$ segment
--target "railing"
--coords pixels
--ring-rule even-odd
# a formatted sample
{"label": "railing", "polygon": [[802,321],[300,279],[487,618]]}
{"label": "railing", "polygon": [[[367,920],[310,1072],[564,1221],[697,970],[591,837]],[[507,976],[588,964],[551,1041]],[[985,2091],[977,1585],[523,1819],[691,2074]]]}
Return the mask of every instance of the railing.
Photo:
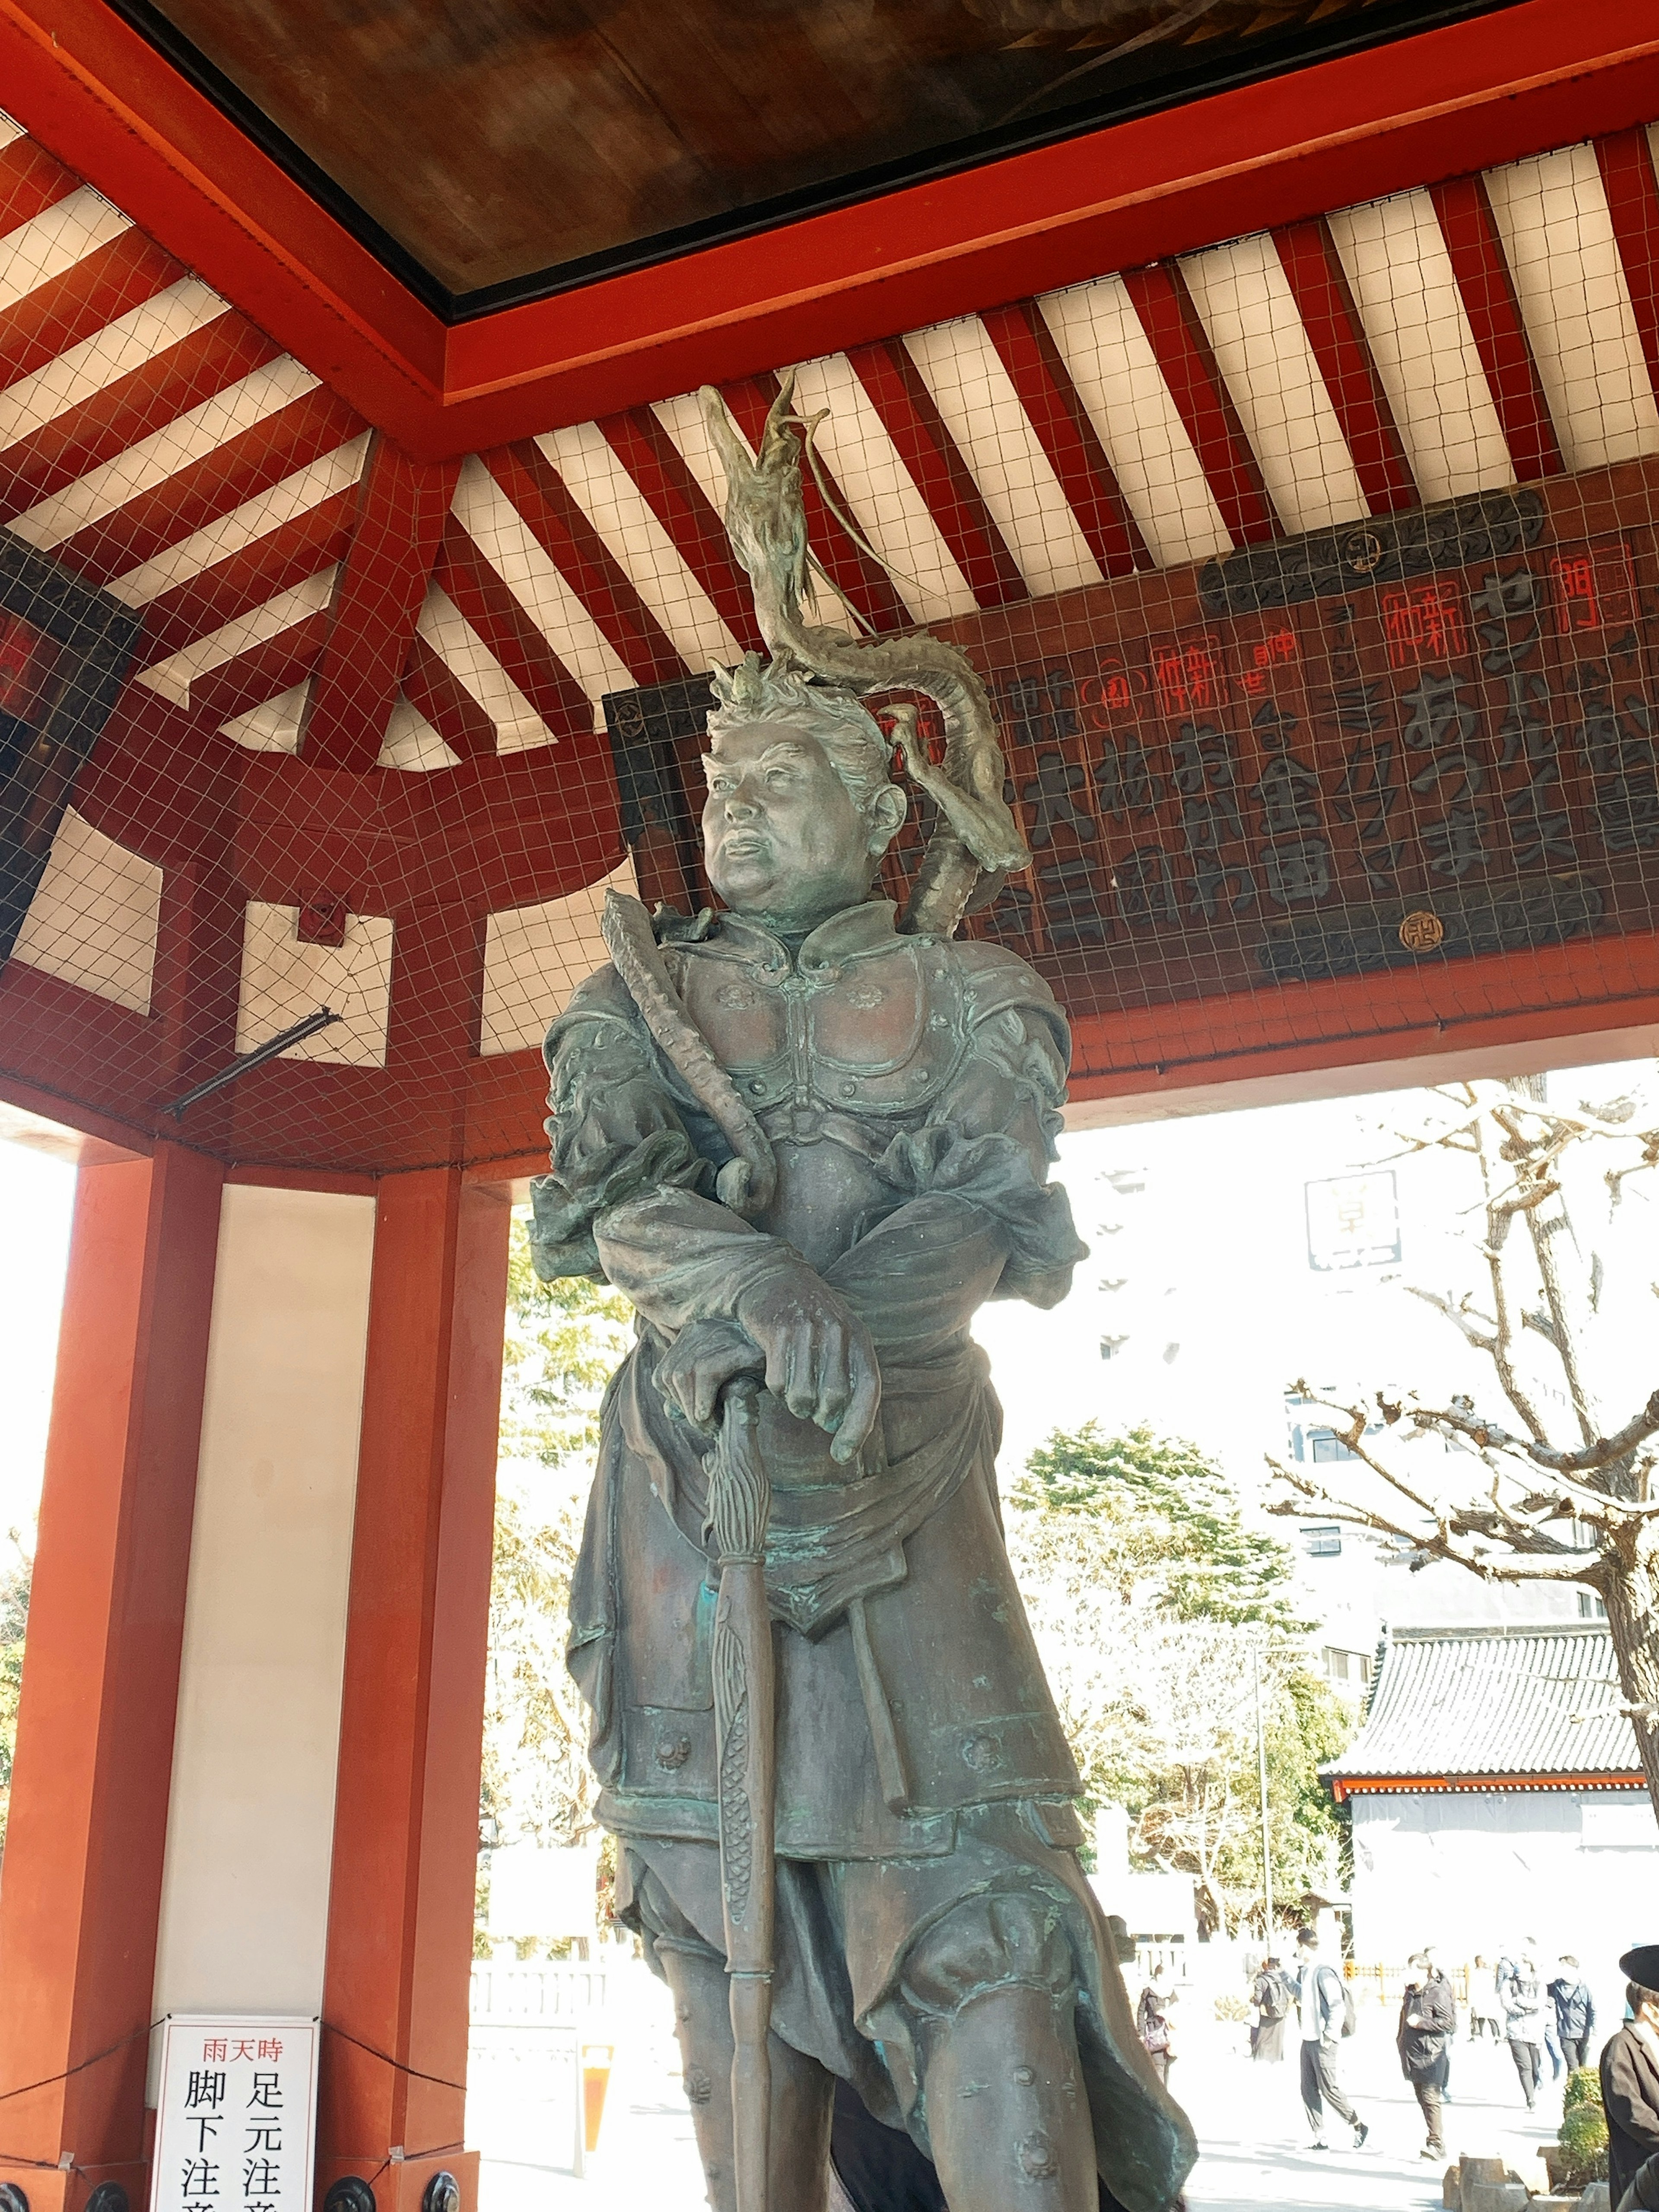
{"label": "railing", "polygon": [[470,2013],[473,2021],[515,2023],[573,2022],[605,2009],[607,2000],[607,1972],[604,1966],[579,1964],[508,1965],[475,1960],[471,1969]]}
{"label": "railing", "polygon": [[[1362,1991],[1367,1995],[1374,1992],[1379,2003],[1387,2004],[1402,2000],[1407,1985],[1415,1978],[1409,1966],[1377,1963],[1361,1963],[1347,1959],[1343,1965],[1344,1977],[1355,1987],[1357,1995]],[[1470,1967],[1467,1965],[1441,1966],[1440,1970],[1449,1982],[1455,2002],[1465,2004],[1468,2002]]]}

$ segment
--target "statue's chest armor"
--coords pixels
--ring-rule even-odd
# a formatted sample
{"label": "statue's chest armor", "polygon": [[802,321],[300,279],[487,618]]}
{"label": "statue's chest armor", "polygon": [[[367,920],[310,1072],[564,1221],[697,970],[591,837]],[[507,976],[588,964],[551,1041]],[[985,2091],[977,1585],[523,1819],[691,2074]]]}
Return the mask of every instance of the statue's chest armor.
{"label": "statue's chest armor", "polygon": [[966,1026],[961,985],[947,952],[939,945],[900,940],[890,948],[806,971],[767,966],[708,946],[683,955],[678,980],[690,1012],[744,1099],[758,1114],[781,1106],[885,1113],[907,1112],[927,1107],[951,1081],[966,1050]]}

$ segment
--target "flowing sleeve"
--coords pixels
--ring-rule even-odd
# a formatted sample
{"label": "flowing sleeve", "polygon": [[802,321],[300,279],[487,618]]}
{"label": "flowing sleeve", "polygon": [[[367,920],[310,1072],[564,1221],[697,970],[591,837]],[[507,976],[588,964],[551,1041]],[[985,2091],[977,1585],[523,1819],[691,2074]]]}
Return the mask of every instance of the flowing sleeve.
{"label": "flowing sleeve", "polygon": [[994,945],[974,941],[962,945],[969,1050],[957,1079],[923,1127],[894,1139],[881,1170],[890,1183],[915,1197],[950,1198],[994,1223],[1006,1255],[992,1297],[1021,1298],[1045,1309],[1062,1301],[1087,1248],[1078,1237],[1066,1188],[1048,1182],[1069,1068],[1070,1039],[1064,1016],[1046,984],[1022,960]]}

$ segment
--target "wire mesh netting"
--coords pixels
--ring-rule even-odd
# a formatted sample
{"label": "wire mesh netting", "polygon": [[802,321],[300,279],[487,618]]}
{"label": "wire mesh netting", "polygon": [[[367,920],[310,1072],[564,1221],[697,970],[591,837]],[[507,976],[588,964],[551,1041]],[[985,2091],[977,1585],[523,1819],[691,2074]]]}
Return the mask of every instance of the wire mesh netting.
{"label": "wire mesh netting", "polygon": [[[1634,130],[801,364],[795,404],[818,422],[805,493],[826,621],[881,638],[923,624],[964,646],[990,686],[1033,867],[965,924],[1033,959],[1073,1015],[1081,1088],[1130,1091],[1173,1071],[1235,1073],[1292,1049],[1340,1060],[1571,1025],[1610,1027],[1659,996],[1658,863],[1659,192],[1649,133]],[[759,645],[748,584],[724,537],[722,474],[694,394],[446,463],[416,463],[14,125],[0,125],[0,1065],[19,1094],[113,1133],[174,1134],[238,1162],[374,1170],[450,1161],[525,1163],[540,1141],[539,1035],[601,953],[598,915],[608,882],[689,908],[707,901],[696,834],[708,670]],[[769,374],[724,390],[751,447],[779,386]],[[916,793],[884,881],[899,896],[930,824]],[[186,1094],[273,1042],[275,1054],[180,1109]]]}

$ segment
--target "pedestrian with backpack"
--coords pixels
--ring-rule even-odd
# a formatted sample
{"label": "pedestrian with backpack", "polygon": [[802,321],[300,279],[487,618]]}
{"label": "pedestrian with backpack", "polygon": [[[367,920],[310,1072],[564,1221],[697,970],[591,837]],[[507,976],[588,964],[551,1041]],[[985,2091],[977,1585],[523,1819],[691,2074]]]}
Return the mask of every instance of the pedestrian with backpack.
{"label": "pedestrian with backpack", "polygon": [[1252,2060],[1275,2063],[1283,2062],[1285,2023],[1292,2007],[1295,1994],[1275,1955],[1265,1956],[1252,1986],[1251,1999],[1258,2016],[1251,2035]]}
{"label": "pedestrian with backpack", "polygon": [[1443,2101],[1449,2078],[1449,2046],[1456,2035],[1456,2014],[1450,1985],[1425,1954],[1419,1954],[1409,1961],[1411,1978],[1404,1994],[1397,2033],[1397,2045],[1404,2075],[1413,2087],[1427,2128],[1427,2142],[1420,2155],[1425,2159],[1443,2160]]}
{"label": "pedestrian with backpack", "polygon": [[1301,2041],[1300,2087],[1315,2149],[1328,2148],[1323,2138],[1323,2115],[1327,2106],[1352,2130],[1354,2148],[1362,2148],[1370,2132],[1340,2087],[1336,2065],[1340,2040],[1353,2033],[1355,2019],[1352,1994],[1338,1970],[1319,1959],[1319,1936],[1315,1928],[1298,1929],[1296,1990]]}

